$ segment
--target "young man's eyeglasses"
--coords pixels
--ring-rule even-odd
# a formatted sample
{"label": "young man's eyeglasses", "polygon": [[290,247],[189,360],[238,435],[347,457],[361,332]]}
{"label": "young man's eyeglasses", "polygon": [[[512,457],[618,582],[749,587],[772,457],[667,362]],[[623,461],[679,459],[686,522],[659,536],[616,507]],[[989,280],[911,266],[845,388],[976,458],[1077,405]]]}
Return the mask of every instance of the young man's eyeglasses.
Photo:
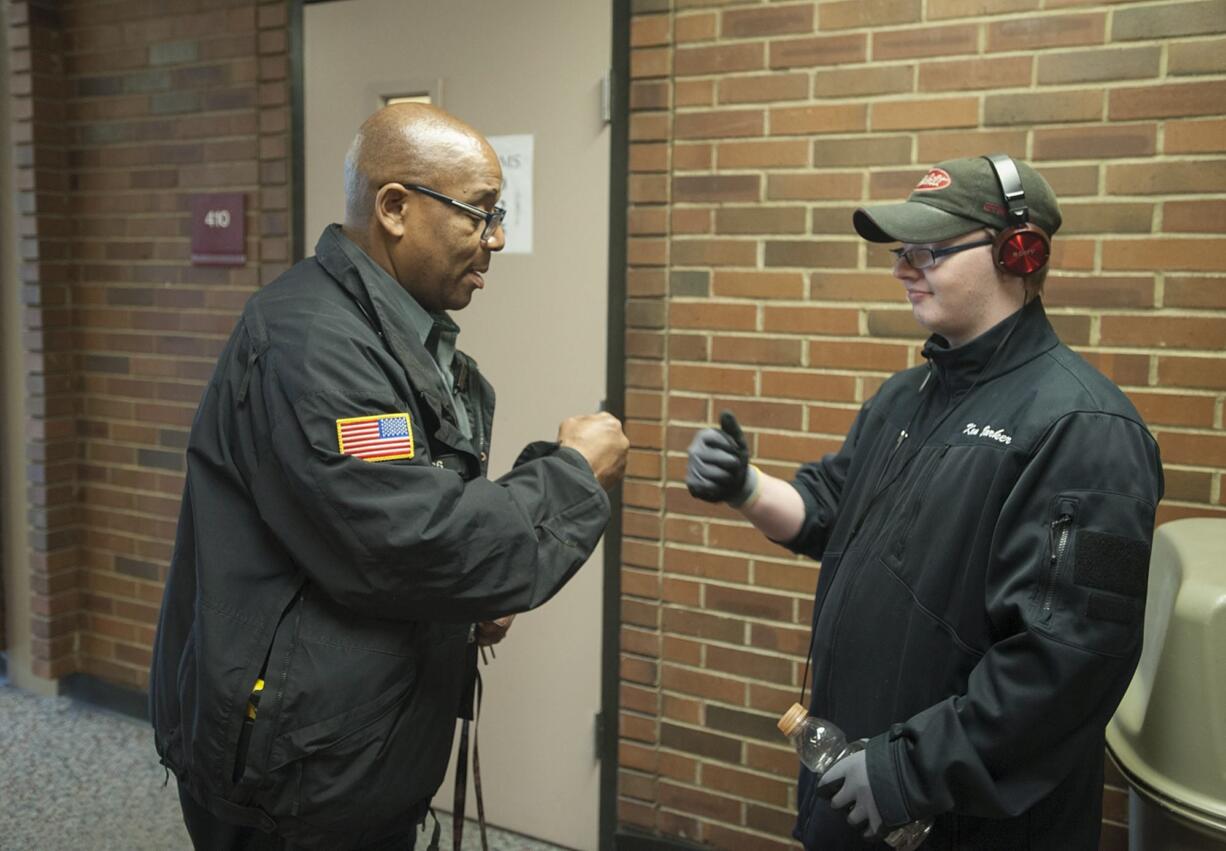
{"label": "young man's eyeglasses", "polygon": [[890,249],[891,253],[895,256],[895,263],[903,259],[913,268],[919,270],[934,266],[940,258],[963,251],[992,244],[994,239],[986,239],[980,241],[936,249],[924,247],[915,247],[907,249],[900,248]]}
{"label": "young man's eyeglasses", "polygon": [[421,185],[410,183],[402,183],[404,188],[421,193],[445,202],[458,208],[474,218],[484,222],[484,227],[480,239],[482,243],[487,242],[502,224],[508,211],[504,207],[498,206],[491,211],[487,211]]}

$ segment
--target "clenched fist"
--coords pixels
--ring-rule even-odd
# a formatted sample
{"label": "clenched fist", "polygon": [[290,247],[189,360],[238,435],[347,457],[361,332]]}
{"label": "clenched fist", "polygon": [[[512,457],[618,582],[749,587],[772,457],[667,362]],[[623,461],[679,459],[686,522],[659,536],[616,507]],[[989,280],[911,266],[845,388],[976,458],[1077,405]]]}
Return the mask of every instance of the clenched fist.
{"label": "clenched fist", "polygon": [[624,477],[629,442],[622,429],[621,423],[608,412],[571,417],[561,422],[558,433],[559,445],[571,447],[583,455],[592,468],[601,486],[607,491],[614,487]]}

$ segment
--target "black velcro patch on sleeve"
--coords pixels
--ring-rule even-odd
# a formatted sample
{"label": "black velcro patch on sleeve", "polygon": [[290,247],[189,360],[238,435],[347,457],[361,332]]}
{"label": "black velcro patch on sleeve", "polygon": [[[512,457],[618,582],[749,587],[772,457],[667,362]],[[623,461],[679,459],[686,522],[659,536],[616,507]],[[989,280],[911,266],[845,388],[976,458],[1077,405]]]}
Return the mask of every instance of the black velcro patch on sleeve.
{"label": "black velcro patch on sleeve", "polygon": [[1090,618],[1125,624],[1133,624],[1138,618],[1139,606],[1132,600],[1124,598],[1094,593],[1090,593],[1087,605],[1087,614]]}
{"label": "black velcro patch on sleeve", "polygon": [[1145,541],[1082,529],[1078,533],[1077,539],[1073,582],[1078,585],[1111,592],[1135,598],[1143,597],[1146,592],[1150,545]]}

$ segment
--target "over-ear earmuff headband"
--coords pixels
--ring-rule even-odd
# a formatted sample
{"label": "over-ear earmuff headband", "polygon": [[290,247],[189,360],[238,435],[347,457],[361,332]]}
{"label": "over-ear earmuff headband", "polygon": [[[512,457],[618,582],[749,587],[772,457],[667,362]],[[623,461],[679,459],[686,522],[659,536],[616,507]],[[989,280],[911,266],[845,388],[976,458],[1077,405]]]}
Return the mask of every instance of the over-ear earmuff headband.
{"label": "over-ear earmuff headband", "polygon": [[1009,156],[1002,154],[984,156],[991,165],[1007,209],[1006,215],[1009,225],[996,236],[993,247],[994,261],[998,267],[1012,275],[1025,276],[1037,272],[1047,264],[1050,256],[1050,239],[1042,229],[1030,222],[1020,175],[1015,164]]}

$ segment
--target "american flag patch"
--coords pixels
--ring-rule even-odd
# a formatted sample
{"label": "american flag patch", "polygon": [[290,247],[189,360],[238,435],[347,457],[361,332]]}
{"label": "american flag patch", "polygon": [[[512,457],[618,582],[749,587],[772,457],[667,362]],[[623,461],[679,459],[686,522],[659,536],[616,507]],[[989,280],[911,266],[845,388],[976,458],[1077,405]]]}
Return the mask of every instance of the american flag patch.
{"label": "american flag patch", "polygon": [[368,461],[379,461],[414,458],[414,446],[410,419],[407,412],[340,419],[336,420],[339,449],[341,454],[346,454]]}

